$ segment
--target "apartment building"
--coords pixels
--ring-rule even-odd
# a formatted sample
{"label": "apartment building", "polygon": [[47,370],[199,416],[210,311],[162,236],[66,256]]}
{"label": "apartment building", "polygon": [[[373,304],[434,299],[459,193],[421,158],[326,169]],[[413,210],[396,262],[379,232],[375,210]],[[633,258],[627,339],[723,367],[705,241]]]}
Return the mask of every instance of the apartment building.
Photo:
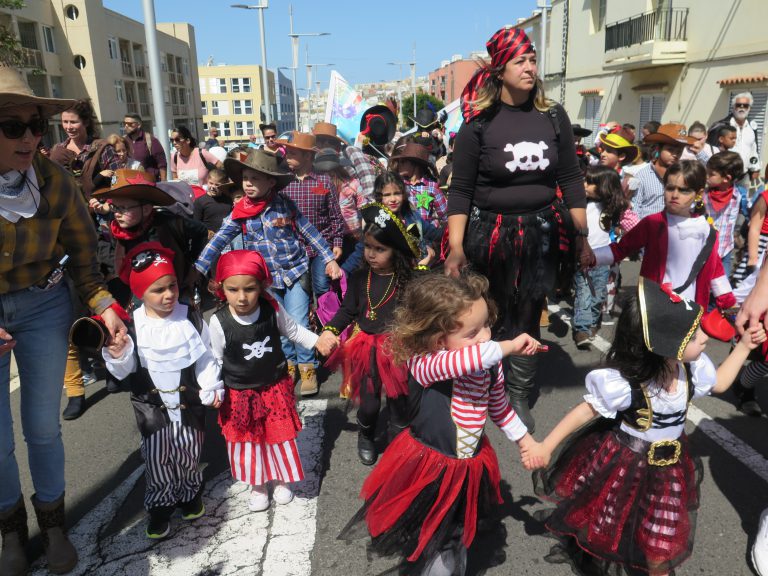
{"label": "apartment building", "polygon": [[[206,133],[214,124],[218,129],[218,138],[221,143],[230,143],[247,142],[251,135],[259,135],[258,126],[267,117],[263,108],[264,101],[262,84],[263,68],[257,65],[214,65],[198,66],[200,101],[202,109],[203,126]],[[275,88],[275,74],[268,70],[267,77],[273,121],[278,122]]]}
{"label": "apartment building", "polygon": [[277,75],[278,87],[276,104],[277,114],[277,118],[276,122],[278,135],[288,131],[294,130],[296,126],[296,112],[294,104],[294,89],[292,80],[285,75],[278,68]]}
{"label": "apartment building", "polygon": [[[428,78],[429,94],[441,100],[446,103],[449,103],[460,97],[463,90],[466,85],[478,68],[474,53],[468,58],[464,58],[459,54],[455,55],[449,60],[442,61],[439,68],[429,73]],[[484,52],[481,56],[488,56]]]}
{"label": "apartment building", "polygon": [[[93,102],[100,124],[102,134],[119,133],[125,113],[137,113],[142,116],[145,126],[157,134],[167,133],[174,125],[185,124],[197,133],[201,130],[202,122],[195,103],[200,100],[196,67],[189,64],[197,61],[194,28],[186,23],[158,23],[158,44],[161,52],[162,86],[157,88],[163,92],[167,126],[158,128],[155,124],[143,23],[131,19],[104,7],[101,0],[70,0],[63,2],[48,0],[33,0],[19,10],[0,8],[0,22],[16,33],[21,42],[27,79],[34,92],[42,96],[69,98],[90,98]],[[51,142],[63,140],[63,132],[52,131],[48,138]]]}
{"label": "apartment building", "polygon": [[[760,16],[765,10],[765,0],[743,0],[739,2],[723,2],[715,0],[625,0],[618,2],[603,0],[553,0],[548,19],[544,74],[547,93],[564,104],[572,120],[593,129],[610,120],[632,123],[639,127],[650,119],[665,122],[678,121],[688,125],[697,120],[708,125],[727,115],[734,95],[748,90],[756,100],[749,117],[757,123],[763,160],[767,159],[765,143],[765,120],[768,97],[768,41]],[[518,23],[540,44],[541,13]]]}

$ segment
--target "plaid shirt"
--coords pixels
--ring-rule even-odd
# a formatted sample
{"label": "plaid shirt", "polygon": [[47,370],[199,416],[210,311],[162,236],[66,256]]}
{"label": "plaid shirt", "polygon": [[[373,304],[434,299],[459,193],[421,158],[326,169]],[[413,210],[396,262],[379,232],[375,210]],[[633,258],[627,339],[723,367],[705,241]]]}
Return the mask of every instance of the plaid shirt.
{"label": "plaid shirt", "polygon": [[[447,222],[447,200],[444,194],[439,188],[437,182],[423,177],[418,183],[406,183],[408,191],[409,201],[414,210],[417,210],[423,221],[432,223],[436,227],[440,227]],[[425,192],[433,199],[426,203],[422,201],[421,206],[416,196]]]}
{"label": "plaid shirt", "polygon": [[[331,180],[327,175],[310,172],[302,179],[295,179],[279,193],[293,201],[299,210],[320,233],[326,241],[334,247],[342,247],[345,225],[341,212],[338,194]],[[308,257],[313,258],[317,253],[311,244],[307,244],[306,248]]]}
{"label": "plaid shirt", "polygon": [[32,163],[42,200],[37,214],[31,218],[22,218],[16,224],[0,217],[0,293],[7,293],[28,288],[41,282],[65,254],[70,257],[66,267],[80,296],[96,314],[103,312],[114,300],[106,289],[96,258],[97,236],[83,196],[69,172],[37,153]]}
{"label": "plaid shirt", "polygon": [[352,164],[347,170],[351,176],[358,180],[362,189],[362,194],[369,202],[373,202],[374,194],[374,186],[376,178],[381,169],[380,164],[367,156],[358,148],[351,146],[347,146],[344,151],[345,154]]}
{"label": "plaid shirt", "polygon": [[333,261],[333,255],[328,245],[316,228],[300,213],[294,203],[278,193],[260,215],[253,218],[233,221],[229,216],[224,219],[221,227],[203,250],[194,267],[203,274],[207,274],[216,258],[228,245],[242,233],[244,249],[258,251],[264,258],[272,276],[274,288],[281,289],[292,285],[309,269],[309,260],[307,252],[302,244],[302,239],[324,258],[325,263]]}
{"label": "plaid shirt", "polygon": [[715,211],[708,193],[703,194],[703,199],[708,217],[712,218],[714,227],[718,232],[718,254],[722,259],[734,249],[734,235],[736,224],[742,205],[742,196],[738,187],[734,187],[733,195],[727,205],[720,211]]}

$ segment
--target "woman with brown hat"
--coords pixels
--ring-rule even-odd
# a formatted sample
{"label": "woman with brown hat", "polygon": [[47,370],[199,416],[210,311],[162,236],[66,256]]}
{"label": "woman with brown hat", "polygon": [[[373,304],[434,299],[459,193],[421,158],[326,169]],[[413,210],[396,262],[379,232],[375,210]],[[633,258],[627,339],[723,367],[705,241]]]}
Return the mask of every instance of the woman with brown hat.
{"label": "woman with brown hat", "polygon": [[[587,243],[586,202],[582,175],[574,148],[571,124],[563,108],[545,97],[541,81],[537,74],[535,47],[522,29],[505,27],[495,33],[486,45],[492,61],[480,69],[465,87],[460,100],[465,121],[456,137],[452,182],[448,196],[449,254],[445,262],[446,273],[457,276],[467,264],[488,276],[492,295],[500,308],[495,337],[513,338],[524,331],[538,339],[540,315],[545,297],[554,287],[558,269],[567,255],[560,250],[560,226],[572,222],[576,232],[574,247],[583,267],[589,263],[591,252]],[[528,396],[534,385],[537,356],[511,358],[505,364],[505,376],[513,407],[533,433],[534,421],[529,411]],[[558,199],[557,188],[562,192],[562,201]]]}
{"label": "woman with brown hat", "polygon": [[21,489],[13,439],[14,435],[10,403],[10,352],[13,348],[20,375],[21,419],[29,456],[29,466],[35,491],[32,501],[43,538],[49,571],[57,574],[71,571],[77,564],[77,552],[67,538],[65,530],[64,493],[64,451],[59,422],[60,397],[68,345],[68,332],[72,323],[70,297],[66,282],[61,281],[64,257],[68,256],[66,266],[77,292],[95,314],[101,315],[112,337],[118,341],[125,336],[125,327],[112,306],[115,302],[107,290],[99,273],[96,258],[96,234],[85,202],[73,178],[61,166],[36,153],[38,143],[48,128],[48,119],[73,105],[74,101],[36,97],[17,69],[0,64],[0,254],[0,354],[0,532],[4,541],[0,559],[0,574],[16,576],[26,573],[27,516]]}

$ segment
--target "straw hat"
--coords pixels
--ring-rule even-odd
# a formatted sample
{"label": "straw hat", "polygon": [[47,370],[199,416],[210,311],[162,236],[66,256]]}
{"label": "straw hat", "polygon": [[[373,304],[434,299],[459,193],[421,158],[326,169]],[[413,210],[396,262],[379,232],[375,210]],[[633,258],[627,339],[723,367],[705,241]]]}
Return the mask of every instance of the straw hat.
{"label": "straw hat", "polygon": [[347,143],[343,139],[338,136],[337,126],[331,123],[323,122],[319,122],[315,124],[312,132],[315,137],[325,137],[334,139],[338,141],[342,145]]}
{"label": "straw hat", "polygon": [[42,116],[48,118],[70,108],[75,104],[75,100],[37,97],[27,83],[20,70],[14,67],[6,65],[0,65],[0,110],[30,104],[39,107]]}
{"label": "straw hat", "polygon": [[278,191],[288,185],[294,178],[293,173],[284,170],[280,168],[278,159],[276,155],[269,153],[262,149],[250,149],[246,157],[241,160],[233,158],[227,158],[224,162],[224,169],[231,180],[238,186],[242,186],[242,172],[244,168],[248,168],[272,177],[276,180],[274,191]]}
{"label": "straw hat", "polygon": [[692,145],[696,143],[696,139],[689,136],[685,125],[676,123],[668,123],[660,126],[657,132],[650,134],[644,138],[644,143],[648,144],[652,143],[674,145]]}
{"label": "straw hat", "polygon": [[99,199],[108,199],[112,200],[124,198],[145,202],[157,206],[172,206],[176,201],[168,194],[156,186],[153,175],[140,170],[118,169],[114,173],[110,187],[97,190],[93,192],[92,197]]}
{"label": "straw hat", "polygon": [[284,140],[276,140],[279,144],[286,147],[298,149],[304,151],[317,152],[315,135],[294,131],[292,131],[290,141]]}

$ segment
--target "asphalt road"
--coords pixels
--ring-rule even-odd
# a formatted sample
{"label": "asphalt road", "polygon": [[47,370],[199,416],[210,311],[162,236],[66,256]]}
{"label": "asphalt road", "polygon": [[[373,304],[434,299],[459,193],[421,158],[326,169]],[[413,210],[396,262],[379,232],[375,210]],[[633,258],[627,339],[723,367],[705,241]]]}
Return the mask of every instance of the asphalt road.
{"label": "asphalt road", "polygon": [[[747,418],[735,410],[730,392],[722,397],[700,399],[695,405],[709,417],[697,426],[688,421],[687,429],[694,450],[703,458],[705,473],[693,556],[677,571],[677,575],[753,575],[748,558],[760,513],[768,504],[768,448],[766,418]],[[318,449],[317,486],[319,493],[310,511],[316,519],[301,519],[311,532],[313,521],[317,527],[306,563],[268,570],[264,566],[232,571],[217,568],[218,564],[197,564],[194,570],[166,558],[160,569],[150,563],[135,573],[201,575],[232,573],[273,575],[278,574],[355,575],[376,574],[394,565],[390,560],[369,557],[364,541],[347,544],[335,539],[359,505],[357,495],[368,470],[357,459],[354,414],[338,396],[338,376],[333,376],[322,387],[319,399],[326,400]],[[119,543],[122,533],[142,521],[143,481],[136,472],[142,463],[138,450],[139,437],[127,393],[108,395],[101,382],[87,387],[88,411],[77,421],[62,423],[67,459],[68,524],[77,524],[88,512],[103,504],[126,479],[136,477],[96,535],[99,541],[107,539]],[[489,422],[488,433],[498,455],[502,471],[502,492],[505,502],[498,510],[505,531],[479,537],[470,553],[469,574],[508,575],[571,575],[569,567],[543,561],[553,543],[533,514],[545,507],[533,494],[530,476],[520,465],[517,449]],[[537,437],[541,437],[573,406],[582,399],[584,375],[599,363],[602,353],[596,349],[586,352],[575,349],[567,325],[554,314],[550,326],[541,335],[550,348],[539,364],[540,393],[533,410],[537,423]],[[204,456],[206,479],[226,479],[227,464],[224,443],[211,410]],[[19,391],[11,393],[18,454],[25,496],[33,495],[18,415]],[[706,431],[709,419],[732,434],[738,440],[716,442]],[[626,262],[622,268],[626,290],[635,285],[638,265]],[[728,353],[725,344],[710,341],[707,352],[717,363]],[[254,529],[254,536],[270,538],[273,522]],[[33,527],[31,554],[40,555],[40,539]],[[768,409],[768,387],[758,391],[764,411]],[[612,327],[604,327],[600,335],[610,342]],[[745,462],[750,458],[762,472],[757,473]],[[566,318],[571,311],[565,303],[559,303]],[[124,573],[101,568],[97,574]],[[221,499],[231,492],[218,492]],[[153,554],[151,547],[141,554]],[[247,533],[235,537],[251,538]]]}

